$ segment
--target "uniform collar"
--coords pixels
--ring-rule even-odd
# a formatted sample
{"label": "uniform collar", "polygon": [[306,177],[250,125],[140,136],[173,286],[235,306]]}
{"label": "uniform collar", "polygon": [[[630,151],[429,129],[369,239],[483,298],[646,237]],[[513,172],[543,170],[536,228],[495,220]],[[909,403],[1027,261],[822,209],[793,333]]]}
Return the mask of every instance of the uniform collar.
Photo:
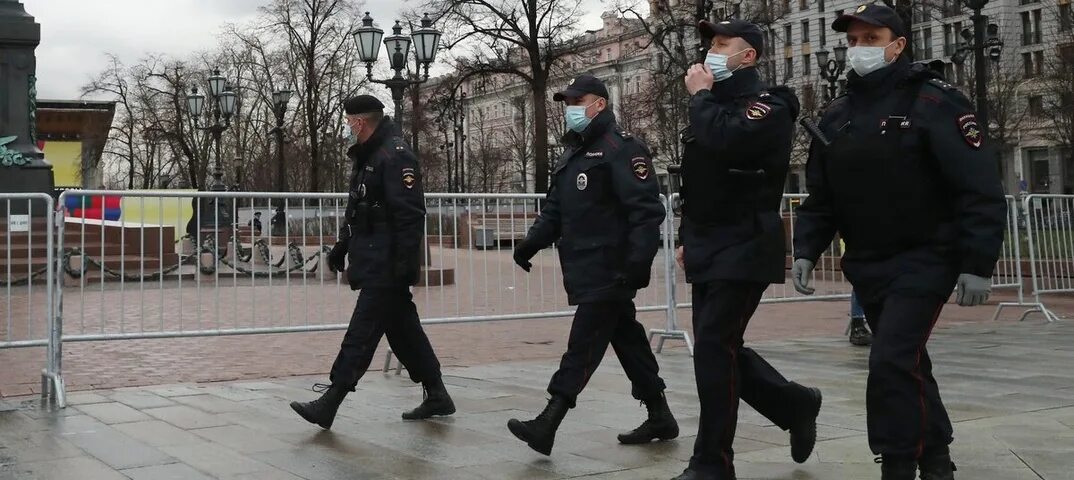
{"label": "uniform collar", "polygon": [[847,76],[847,90],[850,95],[855,96],[873,97],[886,95],[893,91],[899,83],[909,75],[911,67],[911,62],[905,55],[901,55],[893,64],[864,76],[859,75],[853,71],[849,72]]}
{"label": "uniform collar", "polygon": [[581,146],[591,143],[593,140],[601,137],[614,128],[616,124],[616,119],[614,114],[610,109],[606,109],[595,116],[592,120],[588,127],[580,133],[569,131],[565,134],[563,140],[565,144],[573,146]]}
{"label": "uniform collar", "polygon": [[368,140],[364,143],[356,143],[349,148],[347,154],[353,158],[357,158],[361,156],[366,156],[374,152],[382,146],[386,140],[394,135],[395,127],[391,117],[384,117]]}
{"label": "uniform collar", "polygon": [[751,66],[740,69],[734,72],[730,78],[721,82],[715,83],[711,91],[718,101],[723,102],[757,93],[764,89],[764,85],[756,68]]}

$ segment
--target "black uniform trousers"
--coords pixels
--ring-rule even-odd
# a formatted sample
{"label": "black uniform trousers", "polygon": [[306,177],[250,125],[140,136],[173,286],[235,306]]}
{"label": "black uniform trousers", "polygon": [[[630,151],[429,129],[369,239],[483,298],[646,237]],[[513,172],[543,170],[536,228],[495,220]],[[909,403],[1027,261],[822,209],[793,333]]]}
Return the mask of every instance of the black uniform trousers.
{"label": "black uniform trousers", "polygon": [[578,305],[571,328],[567,350],[562,357],[559,370],[552,376],[548,389],[548,393],[566,398],[572,407],[603,358],[609,345],[613,348],[632,385],[632,397],[641,400],[660,398],[666,386],[658,374],[658,365],[650,346],[645,328],[636,318],[636,311],[632,300],[585,303]]}
{"label": "black uniform trousers", "polygon": [[441,377],[439,362],[423,329],[409,287],[362,288],[339,352],[331,370],[330,379],[333,385],[353,391],[358,381],[368,370],[382,336],[386,336],[393,353],[406,368],[412,381],[420,382]]}
{"label": "black uniform trousers", "polygon": [[870,354],[867,387],[867,420],[869,444],[873,453],[898,458],[918,458],[924,449],[945,447],[952,442],[952,425],[940,397],[937,383],[932,373],[932,364],[925,346],[946,299],[938,295],[893,292],[863,304],[873,338]]}
{"label": "black uniform trousers", "polygon": [[726,480],[735,478],[732,446],[735,435],[740,398],[783,430],[789,430],[800,417],[800,413],[810,398],[808,389],[785,378],[752,349],[744,347],[743,335],[750,319],[760,303],[766,284],[741,281],[718,280],[692,284],[693,328],[695,339],[694,368],[700,404],[699,429],[689,467],[709,477]]}

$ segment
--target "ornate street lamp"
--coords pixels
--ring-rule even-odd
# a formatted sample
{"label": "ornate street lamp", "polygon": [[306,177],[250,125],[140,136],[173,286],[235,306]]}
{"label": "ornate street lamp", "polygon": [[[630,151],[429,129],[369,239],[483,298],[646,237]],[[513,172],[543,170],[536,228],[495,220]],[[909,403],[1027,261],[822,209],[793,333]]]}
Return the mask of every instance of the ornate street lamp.
{"label": "ornate street lamp", "polygon": [[841,43],[833,48],[835,58],[830,60],[830,53],[826,50],[816,51],[816,55],[821,77],[828,83],[827,100],[830,101],[836,97],[838,93],[838,81],[846,67],[846,57],[847,47]]}
{"label": "ornate street lamp", "polygon": [[[402,26],[398,20],[393,27],[392,35],[384,38],[384,31],[374,26],[372,17],[367,11],[362,20],[362,25],[352,33],[359,55],[359,59],[366,64],[368,80],[385,85],[390,89],[395,107],[396,126],[401,136],[402,129],[402,107],[405,90],[409,86],[424,83],[429,78],[429,67],[434,60],[439,46],[441,32],[433,27],[433,22],[426,13],[421,21],[421,28],[413,31],[409,37],[402,34]],[[378,56],[381,38],[389,55],[390,66],[396,74],[391,78],[382,80],[374,79],[372,71]],[[409,48],[413,42],[415,49],[415,55],[420,67],[424,69],[423,75],[416,79],[408,79],[403,76],[403,71],[407,68]]]}
{"label": "ornate street lamp", "polygon": [[[210,98],[210,108],[206,112],[205,105],[206,97],[199,92],[197,87],[193,87],[187,98],[187,104],[189,112],[197,129],[210,132],[213,137],[215,151],[214,182],[208,189],[214,191],[223,191],[227,189],[226,185],[222,182],[223,172],[220,160],[221,156],[221,135],[230,125],[230,120],[235,111],[237,100],[237,95],[227,83],[226,78],[221,75],[219,69],[214,69],[213,73],[207,80]],[[212,124],[205,127],[200,126],[203,117],[211,117]],[[206,118],[206,123],[210,120]]]}

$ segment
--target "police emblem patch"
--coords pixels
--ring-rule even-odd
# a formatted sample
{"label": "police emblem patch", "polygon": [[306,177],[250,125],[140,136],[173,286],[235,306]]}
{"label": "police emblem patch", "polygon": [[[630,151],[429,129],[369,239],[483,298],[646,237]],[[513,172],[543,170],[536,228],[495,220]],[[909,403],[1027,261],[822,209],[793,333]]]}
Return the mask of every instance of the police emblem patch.
{"label": "police emblem patch", "polygon": [[771,107],[761,102],[754,102],[748,106],[745,112],[746,119],[755,120],[760,120],[766,117],[771,111]]}
{"label": "police emblem patch", "polygon": [[979,149],[981,147],[983,140],[983,134],[981,131],[975,116],[975,114],[965,114],[958,118],[957,123],[961,134],[968,144],[975,149]]}
{"label": "police emblem patch", "polygon": [[577,189],[580,191],[584,191],[588,185],[588,178],[585,173],[581,173],[577,176],[576,183]]}
{"label": "police emblem patch", "polygon": [[402,168],[402,182],[405,188],[412,189],[416,185],[417,181],[415,170],[414,168]]}
{"label": "police emblem patch", "polygon": [[639,180],[645,180],[649,177],[650,169],[646,160],[644,157],[637,157],[632,159],[631,163],[631,167],[634,174]]}

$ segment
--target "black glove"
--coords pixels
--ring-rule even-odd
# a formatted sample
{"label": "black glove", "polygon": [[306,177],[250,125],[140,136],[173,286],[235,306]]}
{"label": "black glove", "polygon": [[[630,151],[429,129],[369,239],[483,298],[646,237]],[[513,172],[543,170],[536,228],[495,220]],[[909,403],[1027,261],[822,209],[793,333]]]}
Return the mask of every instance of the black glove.
{"label": "black glove", "polygon": [[516,264],[522,268],[525,272],[530,272],[532,265],[530,261],[540,250],[536,248],[528,240],[524,240],[516,245],[513,254],[513,258]]}
{"label": "black glove", "polygon": [[632,289],[642,289],[648,287],[650,283],[651,271],[651,264],[647,263],[628,262],[621,273],[616,276],[619,283]]}
{"label": "black glove", "polygon": [[328,254],[327,259],[327,263],[330,270],[335,273],[342,273],[345,269],[345,263],[348,251],[348,241],[341,240],[336,243]]}

